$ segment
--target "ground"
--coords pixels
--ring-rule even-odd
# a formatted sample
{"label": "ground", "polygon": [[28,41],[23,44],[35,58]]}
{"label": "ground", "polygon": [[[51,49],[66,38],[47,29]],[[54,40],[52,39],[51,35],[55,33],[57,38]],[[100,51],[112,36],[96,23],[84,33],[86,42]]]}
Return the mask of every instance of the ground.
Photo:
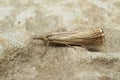
{"label": "ground", "polygon": [[[120,49],[119,44],[120,46],[120,26],[119,28],[120,22],[120,0],[0,0],[0,80],[119,80],[120,78]],[[35,35],[43,36],[52,32],[70,31],[90,29],[95,27],[99,27],[103,29],[105,36],[105,40],[103,45],[98,47],[94,47],[99,51],[90,51],[83,47],[77,46],[49,46],[46,54],[41,59],[41,57],[45,51],[46,47],[43,41],[36,41],[31,38]]]}

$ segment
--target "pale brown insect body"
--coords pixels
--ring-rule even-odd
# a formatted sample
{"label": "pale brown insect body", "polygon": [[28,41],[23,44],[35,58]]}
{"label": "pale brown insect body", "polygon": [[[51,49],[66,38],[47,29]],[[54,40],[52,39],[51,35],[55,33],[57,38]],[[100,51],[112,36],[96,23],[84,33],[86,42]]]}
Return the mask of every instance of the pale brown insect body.
{"label": "pale brown insect body", "polygon": [[45,42],[49,42],[55,44],[53,43],[57,44],[72,45],[88,46],[94,46],[103,44],[104,40],[104,33],[102,29],[100,28],[95,28],[95,29],[87,31],[82,32],[78,31],[70,32],[65,32],[53,33],[43,37],[34,37],[34,39],[38,39],[39,41],[39,39],[45,41]]}

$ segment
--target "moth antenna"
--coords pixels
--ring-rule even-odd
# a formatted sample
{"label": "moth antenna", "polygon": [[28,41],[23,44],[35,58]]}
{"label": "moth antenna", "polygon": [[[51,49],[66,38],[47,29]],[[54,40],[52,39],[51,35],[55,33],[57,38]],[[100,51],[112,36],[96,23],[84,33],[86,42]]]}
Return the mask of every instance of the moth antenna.
{"label": "moth antenna", "polygon": [[45,36],[34,36],[33,39],[36,40],[43,40],[44,41],[45,40]]}

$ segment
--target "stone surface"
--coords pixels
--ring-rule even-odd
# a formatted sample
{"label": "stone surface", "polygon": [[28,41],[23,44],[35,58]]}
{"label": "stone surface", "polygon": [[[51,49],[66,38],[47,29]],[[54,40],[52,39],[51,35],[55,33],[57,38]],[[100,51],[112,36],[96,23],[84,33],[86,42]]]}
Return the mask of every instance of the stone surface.
{"label": "stone surface", "polygon": [[[120,46],[119,48],[120,42],[120,26],[119,28],[120,22],[120,0],[0,0],[0,80],[119,80],[120,78],[120,62],[119,64],[120,58]],[[46,53],[42,59],[41,56],[45,51],[46,46],[44,45],[42,41],[33,41],[31,38],[35,35],[44,35],[50,33],[48,32],[63,31],[83,30],[86,29],[95,27],[99,27],[103,28],[105,35],[105,42],[103,46],[98,47],[99,51],[98,52],[94,51],[89,51],[86,49],[78,46],[64,47],[49,46],[47,51],[47,55]]]}

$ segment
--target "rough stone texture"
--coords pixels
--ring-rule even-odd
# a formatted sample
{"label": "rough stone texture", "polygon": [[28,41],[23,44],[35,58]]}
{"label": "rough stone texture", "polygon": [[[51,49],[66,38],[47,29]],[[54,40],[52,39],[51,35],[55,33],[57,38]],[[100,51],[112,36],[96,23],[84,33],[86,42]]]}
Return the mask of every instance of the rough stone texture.
{"label": "rough stone texture", "polygon": [[[120,26],[120,0],[0,0],[0,80],[119,80],[120,78],[120,50],[120,29],[119,24]],[[44,35],[50,32],[61,31],[71,31],[76,29],[80,30],[92,28],[98,26],[104,29],[105,36],[105,42],[103,46],[97,48],[101,50],[99,52],[89,51],[84,48],[78,46],[64,47],[49,46],[47,53],[42,59],[41,56],[44,52],[46,47],[44,45],[42,41],[34,41],[31,39],[33,35]]]}

